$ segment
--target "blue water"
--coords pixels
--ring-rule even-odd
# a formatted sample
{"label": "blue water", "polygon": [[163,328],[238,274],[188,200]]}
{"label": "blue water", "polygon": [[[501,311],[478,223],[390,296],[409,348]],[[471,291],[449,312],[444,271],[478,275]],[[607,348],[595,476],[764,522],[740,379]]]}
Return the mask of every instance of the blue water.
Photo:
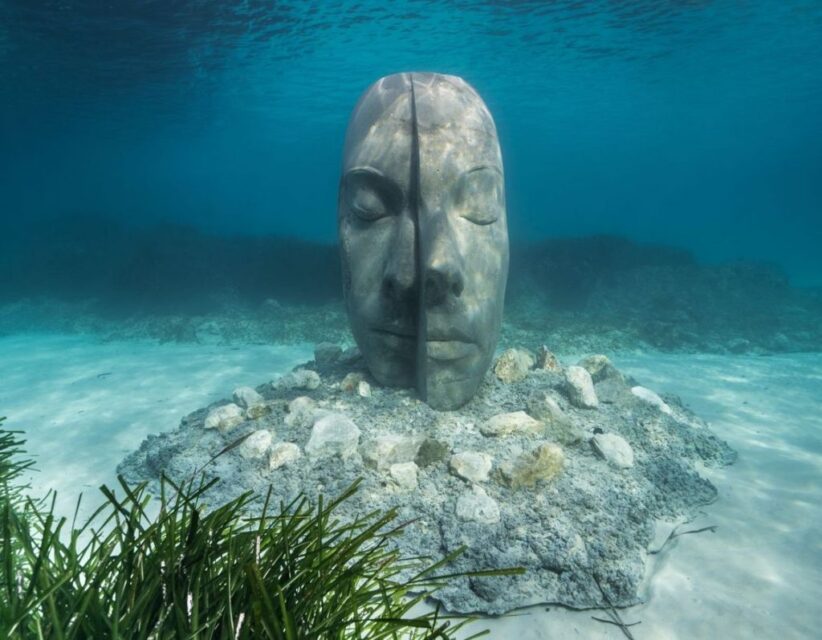
{"label": "blue water", "polygon": [[[397,71],[430,70],[459,75],[476,87],[496,118],[504,157],[513,260],[501,347],[550,345],[569,365],[590,352],[606,352],[621,369],[659,393],[676,393],[740,453],[739,463],[710,476],[721,492],[706,521],[719,527],[711,536],[687,536],[660,562],[647,603],[624,618],[643,621],[635,637],[807,638],[819,627],[822,438],[822,0],[365,1],[0,0],[0,415],[8,415],[7,428],[24,430],[39,469],[32,492],[59,486],[58,512],[70,517],[77,494],[85,489],[89,510],[100,504],[92,488],[115,483],[116,465],[149,435],[176,429],[181,416],[223,398],[238,386],[263,384],[312,357],[314,343],[326,339],[352,344],[340,298],[338,255],[325,246],[336,241],[337,192],[345,125],[358,97],[374,80]],[[550,613],[502,619],[494,638],[595,637],[605,632],[588,611],[574,613],[551,606]],[[685,250],[638,247],[621,239],[546,243],[544,252],[515,252],[528,240],[614,234],[635,242],[671,245]],[[749,265],[694,268],[686,251],[702,263],[776,262],[796,287],[820,287],[819,291],[788,291],[778,272]]]}
{"label": "blue water", "polygon": [[359,94],[379,76],[403,70],[435,70],[463,76],[478,89],[496,117],[505,156],[510,229],[513,239],[610,233],[682,246],[706,261],[767,260],[781,264],[795,284],[822,285],[822,4],[816,1],[682,2],[647,1],[467,2],[302,2],[62,1],[0,0],[0,218],[5,225],[82,214],[109,216],[129,223],[182,222],[222,234],[277,234],[333,242],[339,161],[347,118]]}

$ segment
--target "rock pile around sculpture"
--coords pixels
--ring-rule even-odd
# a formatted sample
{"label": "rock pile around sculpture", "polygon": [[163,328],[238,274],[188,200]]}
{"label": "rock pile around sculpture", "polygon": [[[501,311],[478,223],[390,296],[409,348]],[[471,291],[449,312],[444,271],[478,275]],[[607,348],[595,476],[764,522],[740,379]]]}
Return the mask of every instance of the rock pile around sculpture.
{"label": "rock pile around sculpture", "polygon": [[[301,494],[335,496],[360,477],[363,482],[354,497],[341,505],[338,515],[344,518],[397,507],[400,521],[413,521],[395,541],[405,555],[439,559],[464,545],[466,550],[449,569],[457,572],[524,566],[526,573],[517,576],[456,578],[436,596],[450,611],[497,614],[534,603],[557,603],[574,607],[600,606],[605,594],[616,607],[636,603],[656,520],[691,515],[717,497],[715,487],[699,473],[699,467],[733,463],[735,453],[674,397],[661,397],[619,372],[604,355],[595,355],[566,368],[544,346],[534,353],[520,349],[507,349],[496,361],[476,396],[460,410],[438,413],[416,398],[414,391],[378,387],[369,377],[357,352],[326,344],[317,346],[314,360],[271,383],[236,389],[233,398],[186,415],[177,431],[149,437],[118,469],[128,480],[157,482],[161,474],[182,482],[204,467],[206,475],[221,479],[211,490],[209,502],[214,505],[250,489],[263,493],[272,485],[275,498],[288,502]],[[208,464],[209,460],[234,440],[249,434],[242,444]]]}

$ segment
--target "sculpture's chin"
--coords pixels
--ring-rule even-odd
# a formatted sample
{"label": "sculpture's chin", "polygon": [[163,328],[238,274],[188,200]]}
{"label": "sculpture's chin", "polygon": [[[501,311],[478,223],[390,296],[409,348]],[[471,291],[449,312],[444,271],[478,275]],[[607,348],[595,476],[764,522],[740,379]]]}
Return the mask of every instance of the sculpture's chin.
{"label": "sculpture's chin", "polygon": [[434,409],[447,411],[458,409],[467,403],[475,394],[483,378],[483,375],[476,375],[465,378],[449,379],[435,376],[435,380],[428,379],[425,400],[428,405]]}
{"label": "sculpture's chin", "polygon": [[415,368],[413,359],[401,358],[394,354],[383,352],[366,351],[361,348],[363,352],[367,368],[378,383],[388,387],[414,387],[416,383],[414,372]]}

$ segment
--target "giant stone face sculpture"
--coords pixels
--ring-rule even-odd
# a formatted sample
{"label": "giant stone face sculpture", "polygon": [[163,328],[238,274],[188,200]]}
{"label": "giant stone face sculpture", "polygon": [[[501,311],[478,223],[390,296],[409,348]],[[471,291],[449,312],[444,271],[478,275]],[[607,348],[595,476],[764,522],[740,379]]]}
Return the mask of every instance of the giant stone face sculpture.
{"label": "giant stone face sculpture", "polygon": [[499,334],[508,268],[508,240],[501,152],[492,116],[479,95],[461,78],[438,73],[413,73],[392,74],[375,82],[360,99],[350,119],[346,138],[338,207],[338,218],[346,304],[353,335],[373,376],[383,385],[414,386],[429,405],[438,409],[455,409],[473,397],[491,362]]}

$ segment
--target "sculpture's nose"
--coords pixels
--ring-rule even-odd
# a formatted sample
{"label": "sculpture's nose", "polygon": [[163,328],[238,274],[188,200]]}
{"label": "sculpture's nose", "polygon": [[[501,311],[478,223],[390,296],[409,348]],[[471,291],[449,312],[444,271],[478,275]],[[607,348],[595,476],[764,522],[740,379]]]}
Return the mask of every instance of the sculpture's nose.
{"label": "sculpture's nose", "polygon": [[424,288],[426,306],[430,308],[444,304],[451,298],[459,298],[464,288],[464,281],[461,272],[451,264],[431,265],[426,271]]}
{"label": "sculpture's nose", "polygon": [[416,242],[414,224],[411,219],[401,219],[390,247],[388,259],[385,266],[381,288],[382,297],[393,303],[410,304],[415,304],[417,279],[416,268]]}
{"label": "sculpture's nose", "polygon": [[430,217],[428,221],[432,231],[429,237],[427,257],[422,275],[423,281],[424,303],[427,308],[431,308],[452,302],[461,296],[465,285],[462,261],[454,231],[447,223],[445,214]]}

